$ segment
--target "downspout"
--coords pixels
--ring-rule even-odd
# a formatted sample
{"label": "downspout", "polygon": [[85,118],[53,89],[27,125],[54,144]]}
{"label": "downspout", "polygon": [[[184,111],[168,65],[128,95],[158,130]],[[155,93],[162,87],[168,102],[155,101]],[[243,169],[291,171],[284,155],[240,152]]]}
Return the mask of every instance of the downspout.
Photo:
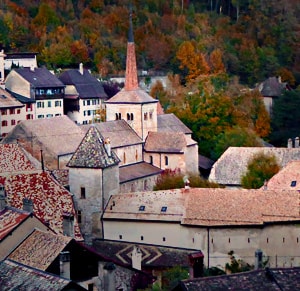
{"label": "downspout", "polygon": [[207,229],[207,268],[209,271],[210,265],[210,259],[209,255],[210,251],[210,235],[209,226]]}
{"label": "downspout", "polygon": [[141,129],[142,133],[141,131],[142,137],[142,139],[144,143],[144,138],[143,123],[143,104],[141,104]]}
{"label": "downspout", "polygon": [[101,217],[102,233],[102,239],[104,239],[104,231],[103,222],[104,206],[104,188],[103,173],[103,168],[102,171],[102,186],[101,184],[102,192],[102,213]]}

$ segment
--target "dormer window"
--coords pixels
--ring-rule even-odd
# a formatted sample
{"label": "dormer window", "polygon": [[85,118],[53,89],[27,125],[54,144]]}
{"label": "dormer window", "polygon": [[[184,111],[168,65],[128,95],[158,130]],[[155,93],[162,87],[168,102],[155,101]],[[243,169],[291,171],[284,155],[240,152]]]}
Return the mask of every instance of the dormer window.
{"label": "dormer window", "polygon": [[161,211],[162,212],[166,212],[167,210],[167,206],[162,206]]}
{"label": "dormer window", "polygon": [[139,211],[144,211],[145,210],[145,206],[143,205],[142,204],[139,208]]}
{"label": "dormer window", "polygon": [[293,187],[295,187],[297,183],[297,181],[293,180],[295,181],[292,181],[290,186]]}

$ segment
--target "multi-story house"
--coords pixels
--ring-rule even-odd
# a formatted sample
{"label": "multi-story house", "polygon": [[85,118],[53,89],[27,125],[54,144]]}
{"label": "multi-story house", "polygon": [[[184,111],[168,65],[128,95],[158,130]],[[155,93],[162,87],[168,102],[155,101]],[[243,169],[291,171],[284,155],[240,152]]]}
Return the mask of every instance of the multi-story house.
{"label": "multi-story house", "polygon": [[26,105],[26,119],[36,119],[49,118],[63,115],[63,101],[65,86],[55,75],[45,68],[34,68],[33,66],[30,68],[21,68],[13,69],[8,75],[5,82],[5,86],[7,90],[21,102]]}
{"label": "multi-story house", "polygon": [[15,125],[19,123],[20,121],[25,120],[25,109],[24,105],[13,97],[5,90],[1,88],[0,89],[0,140],[4,137],[13,129]]}
{"label": "multi-story house", "polygon": [[83,68],[82,62],[79,66],[79,70],[75,69],[68,70],[61,74],[59,78],[66,86],[65,90],[64,105],[64,114],[70,116],[68,117],[77,124],[89,124],[93,122],[97,117],[98,119],[99,110],[104,109],[103,101],[105,101],[108,97],[104,90],[103,85],[87,70]]}

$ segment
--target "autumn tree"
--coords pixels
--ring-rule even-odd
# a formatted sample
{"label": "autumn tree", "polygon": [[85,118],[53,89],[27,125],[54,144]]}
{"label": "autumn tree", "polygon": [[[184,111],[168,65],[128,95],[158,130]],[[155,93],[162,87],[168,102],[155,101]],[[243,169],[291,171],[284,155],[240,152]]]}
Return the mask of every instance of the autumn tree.
{"label": "autumn tree", "polygon": [[265,182],[269,180],[274,175],[279,172],[280,168],[274,155],[267,155],[262,152],[257,154],[248,162],[247,171],[241,178],[241,184],[243,188],[250,189],[257,189],[263,186]]}

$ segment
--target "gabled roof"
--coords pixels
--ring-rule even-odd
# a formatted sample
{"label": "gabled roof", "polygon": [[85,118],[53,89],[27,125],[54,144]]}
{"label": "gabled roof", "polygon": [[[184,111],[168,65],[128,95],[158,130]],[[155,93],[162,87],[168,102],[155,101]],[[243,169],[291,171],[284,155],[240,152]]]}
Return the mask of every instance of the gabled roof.
{"label": "gabled roof", "polygon": [[153,103],[157,103],[158,101],[150,96],[150,95],[143,90],[139,88],[138,88],[134,90],[127,90],[123,88],[122,90],[105,102],[105,103],[112,104],[112,103],[117,104],[140,104]]}
{"label": "gabled roof", "polygon": [[44,67],[40,68],[33,68],[35,69],[27,68],[18,68],[13,70],[26,80],[35,88],[39,88],[52,87],[50,88],[56,87],[60,87],[62,88],[66,86],[53,74],[47,69]]}
{"label": "gabled roof", "polygon": [[192,131],[177,117],[172,113],[170,114],[163,114],[157,115],[157,128],[158,132],[182,132],[186,134],[192,134]]}
{"label": "gabled roof", "polygon": [[101,169],[113,166],[119,164],[119,159],[116,154],[112,150],[110,154],[105,148],[104,144],[105,140],[104,139],[96,128],[95,126],[91,126],[67,165],[68,167],[91,168],[101,168]]}
{"label": "gabled roof", "polygon": [[72,194],[69,192],[53,178],[51,176],[48,172],[41,172],[43,173],[23,174],[13,175],[6,179],[5,184],[5,189],[9,205],[21,209],[23,208],[23,199],[25,198],[30,199],[33,203],[33,212],[42,222],[49,223],[49,226],[58,234],[63,234],[63,215],[72,215],[74,218],[74,236],[76,240],[82,240],[82,236],[78,224],[72,197]]}
{"label": "gabled roof", "polygon": [[7,91],[1,88],[0,89],[0,109],[15,108],[19,108],[24,106],[22,103],[17,100]]}
{"label": "gabled roof", "polygon": [[[123,219],[144,220],[175,221],[180,222],[184,213],[184,204],[186,196],[181,190],[167,190],[163,191],[157,191],[139,192],[133,193],[112,195],[108,203],[103,216],[103,219]],[[162,211],[162,207],[167,207],[166,211]],[[145,206],[143,210],[141,210],[141,206]]]}
{"label": "gabled roof", "polygon": [[18,139],[22,145],[25,139],[29,144],[33,144],[34,148],[41,148],[45,151],[49,151],[51,154],[55,154],[56,156],[70,154],[74,153],[84,135],[84,131],[78,126],[67,116],[63,115],[47,119],[43,119],[27,120],[23,121],[14,127],[14,128],[2,141],[2,143],[13,143]]}
{"label": "gabled roof", "polygon": [[28,267],[10,260],[5,260],[0,262],[0,286],[5,290],[21,290],[32,291],[36,290],[43,291],[49,291],[53,290],[57,291],[64,290],[86,290],[86,289],[75,283],[69,280],[38,270]]}
{"label": "gabled roof", "polygon": [[10,207],[6,207],[1,211],[0,212],[0,241],[2,240],[10,233],[29,217],[31,214],[28,212],[14,208]]}
{"label": "gabled roof", "polygon": [[59,76],[59,79],[66,85],[73,85],[75,86],[80,98],[101,98],[105,99],[109,97],[107,95],[105,92],[102,84],[93,76],[92,76],[88,70],[84,69],[82,75],[79,70],[75,69],[71,69],[64,72]]}
{"label": "gabled roof", "polygon": [[267,189],[270,190],[300,190],[300,161],[291,161],[282,169],[270,179],[267,183]]}
{"label": "gabled roof", "polygon": [[7,175],[12,173],[23,172],[29,172],[36,171],[41,168],[40,166],[29,153],[24,150],[19,144],[0,144],[0,175]]}
{"label": "gabled roof", "polygon": [[263,82],[259,85],[259,90],[264,97],[277,97],[281,95],[283,92],[285,88],[286,90],[287,83],[282,83],[280,80],[280,78],[274,77],[269,77],[268,79]]}
{"label": "gabled roof", "polygon": [[[95,123],[94,125],[98,130],[103,137],[104,139],[109,138],[111,142],[111,146],[112,148],[116,148],[139,144],[141,144],[144,142],[142,140],[137,134],[129,125],[126,121],[122,119],[123,120],[116,120],[103,122],[99,123]],[[91,125],[82,125],[81,127],[85,129],[89,129]]]}
{"label": "gabled roof", "polygon": [[300,288],[300,267],[295,267],[293,268],[269,268],[234,274],[191,279],[181,281],[180,289],[176,288],[176,290],[192,291],[205,290],[205,291],[214,290],[226,291],[227,290],[255,290],[259,291],[272,290],[278,290],[293,291]]}
{"label": "gabled roof", "polygon": [[48,270],[47,269],[72,240],[72,238],[60,235],[58,235],[48,232],[44,232],[36,229],[20,244],[18,246],[7,258],[22,264],[44,271]]}
{"label": "gabled roof", "polygon": [[252,159],[255,154],[261,153],[274,155],[280,167],[286,166],[290,161],[295,160],[300,160],[300,148],[292,148],[258,147],[229,147],[222,155],[214,164],[210,173],[209,180],[220,184],[227,185],[241,185],[241,177],[245,174],[247,170],[248,162]]}
{"label": "gabled roof", "polygon": [[145,141],[145,144],[144,148],[146,152],[153,152],[174,153],[178,153],[183,154],[184,150],[187,146],[187,142],[185,136],[185,134],[181,132],[149,132]]}
{"label": "gabled roof", "polygon": [[161,169],[145,162],[141,162],[135,164],[123,166],[119,168],[119,174],[120,184],[139,179],[151,176],[160,174],[162,171]]}

